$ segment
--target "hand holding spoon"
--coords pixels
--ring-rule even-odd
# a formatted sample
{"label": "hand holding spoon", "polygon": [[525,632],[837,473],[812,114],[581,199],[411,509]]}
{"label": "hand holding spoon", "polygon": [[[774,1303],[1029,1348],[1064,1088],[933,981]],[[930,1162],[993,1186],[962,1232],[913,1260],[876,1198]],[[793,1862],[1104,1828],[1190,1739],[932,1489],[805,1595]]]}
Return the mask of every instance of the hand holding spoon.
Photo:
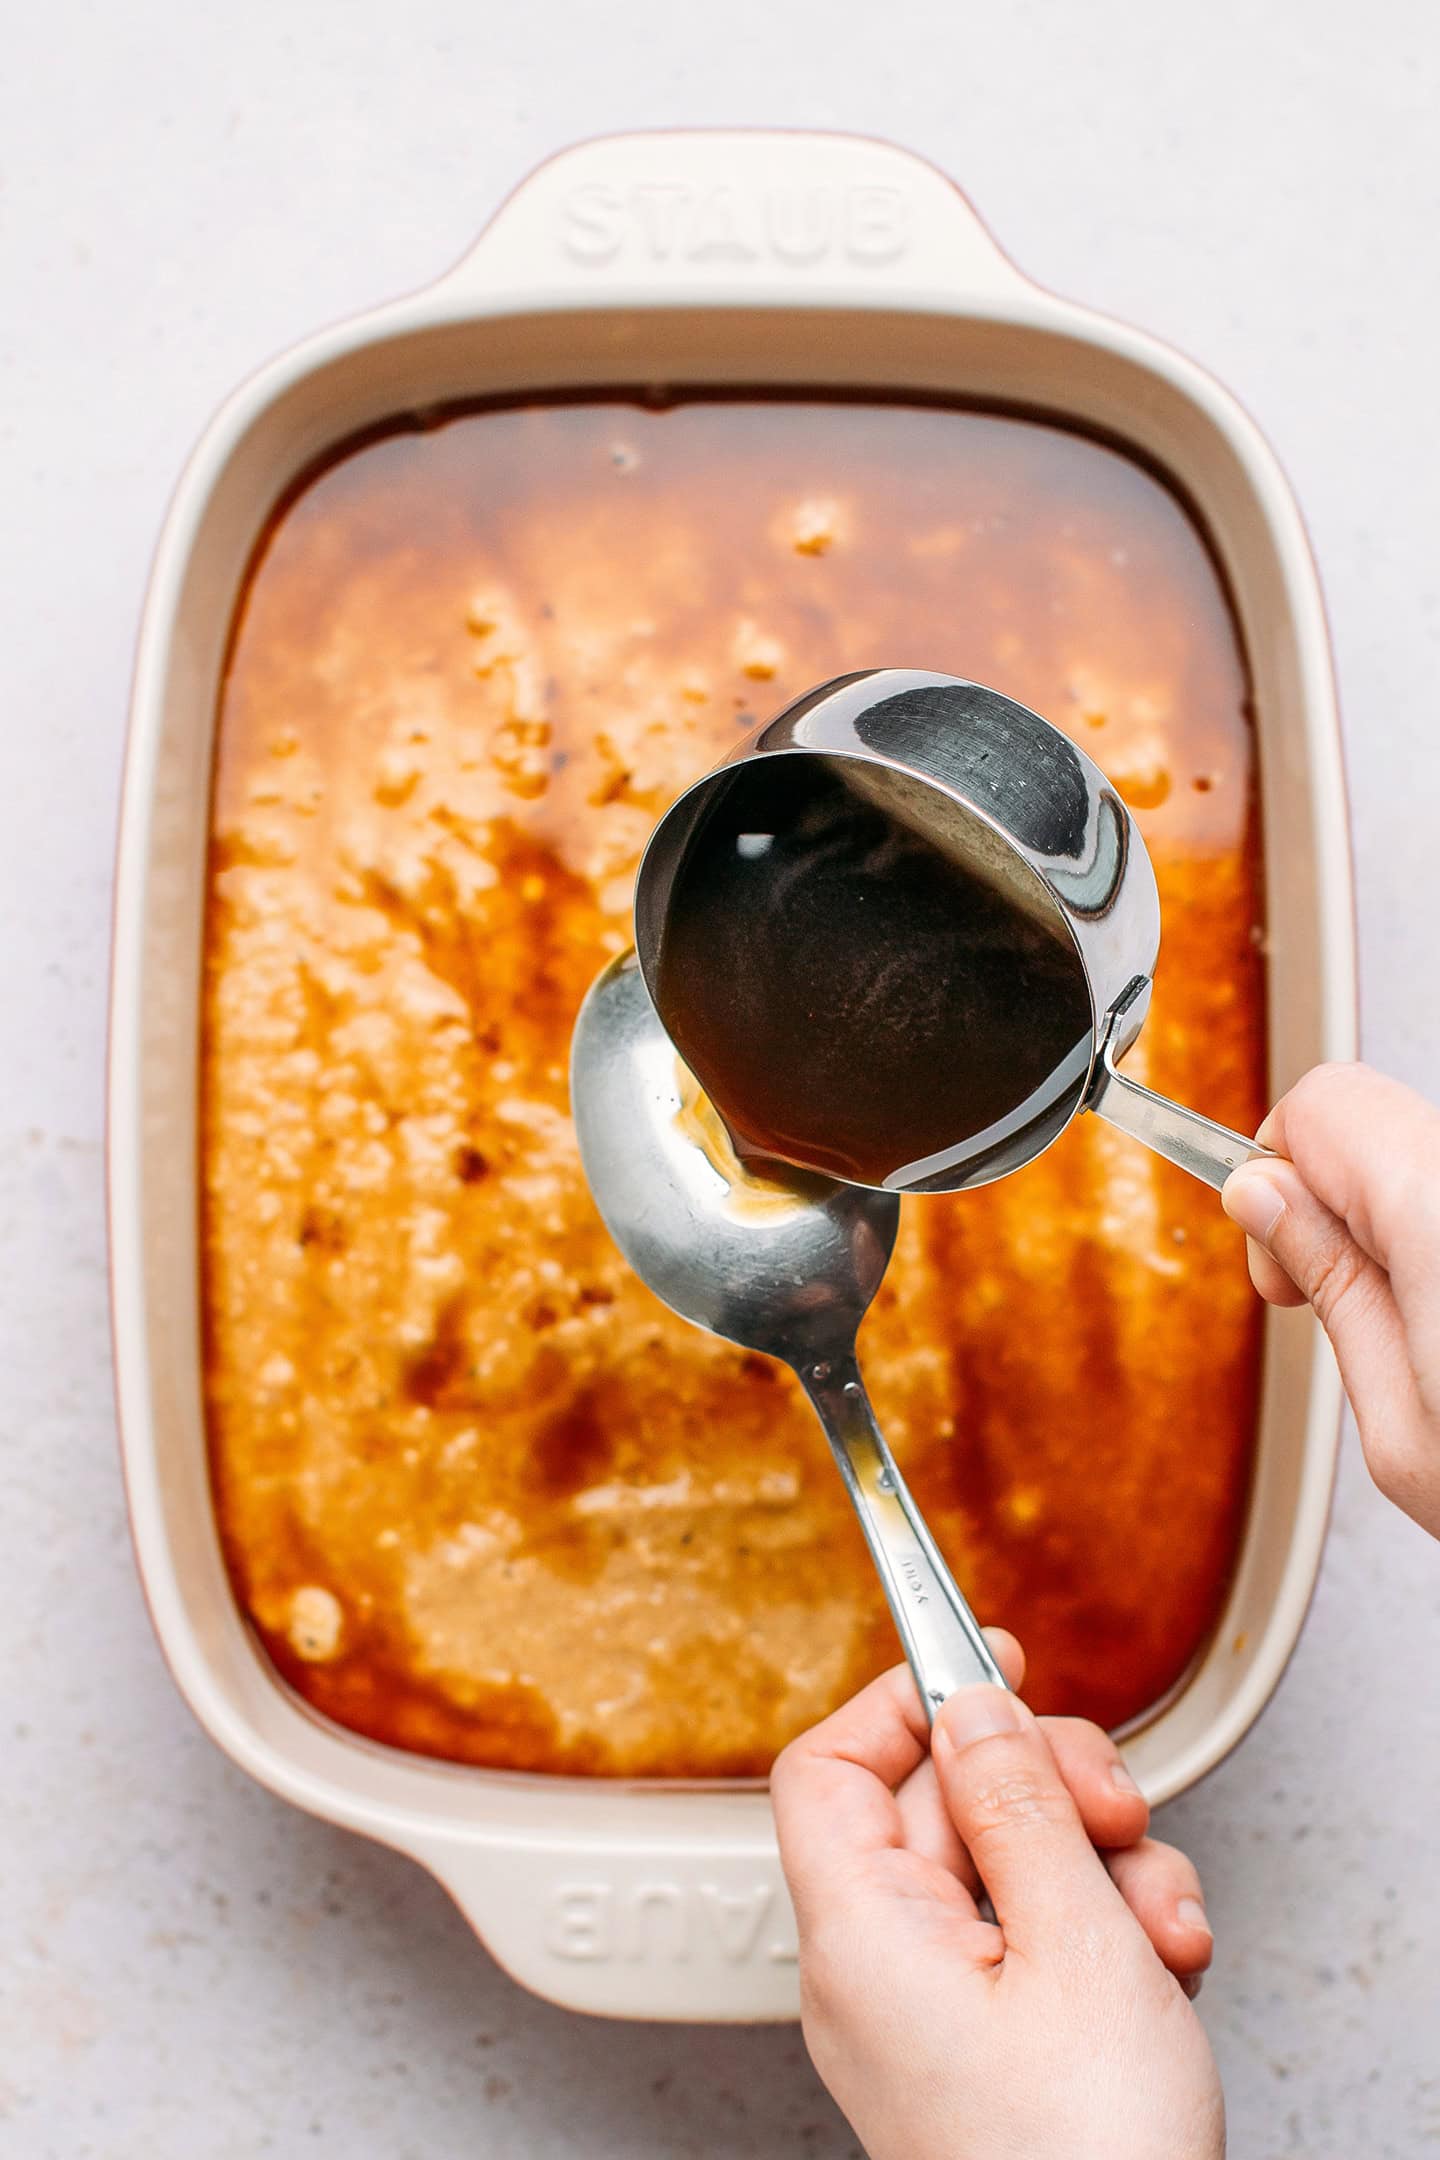
{"label": "hand holding spoon", "polygon": [[583,1166],[601,1214],[627,1261],[659,1298],[688,1321],[791,1366],[817,1413],[852,1500],[929,1718],[957,1687],[979,1681],[1006,1685],[973,1615],[955,1584],[879,1432],[855,1358],[856,1333],[885,1273],[898,1225],[899,1196],[798,1173],[775,1185],[739,1166],[718,1119],[706,1120],[692,1081],[658,1019],[633,952],[605,968],[582,1004],[572,1044],[571,1092]]}

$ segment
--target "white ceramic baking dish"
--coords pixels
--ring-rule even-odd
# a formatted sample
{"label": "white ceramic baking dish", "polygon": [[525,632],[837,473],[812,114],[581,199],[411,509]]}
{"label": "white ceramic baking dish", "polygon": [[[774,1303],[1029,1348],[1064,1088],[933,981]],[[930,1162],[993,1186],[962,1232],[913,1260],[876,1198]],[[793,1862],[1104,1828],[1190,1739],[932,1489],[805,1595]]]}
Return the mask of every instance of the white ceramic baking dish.
{"label": "white ceramic baking dish", "polygon": [[[1272,1092],[1317,1060],[1354,1055],[1352,920],[1342,776],[1325,621],[1306,537],[1282,473],[1251,421],[1207,374],[1151,339],[1036,289],[1007,261],[947,179],[906,153],[865,139],[776,133],[633,135],[566,151],[527,180],[456,268],[430,289],[315,337],[250,380],[216,417],[186,469],[162,537],[141,634],[124,792],[116,903],[109,1089],[112,1292],[120,1419],[135,1545],[154,1624],[179,1688],[213,1739],[265,1786],[315,1814],[395,1846],[434,1870],[498,1959],[523,1983],[560,2003],[617,2016],[714,2020],[788,2018],[798,2009],[793,1929],[763,1790],[629,1786],[463,1769],[376,1746],[315,1716],[275,1677],[236,1609],[213,1526],[202,1421],[197,1294],[197,1040],[208,795],[217,691],[233,606],[253,543],[287,484],[333,445],[392,414],[478,396],[643,383],[871,386],[988,399],[1063,415],[1121,439],[1176,478],[1205,523],[1234,597],[1253,673],[1263,765],[1269,933]],[[1127,1744],[1133,1772],[1156,1801],[1187,1788],[1236,1744],[1269,1697],[1297,1638],[1321,1556],[1338,1430],[1338,1379],[1308,1314],[1269,1316],[1257,1465],[1242,1554],[1218,1633],[1181,1692]]]}

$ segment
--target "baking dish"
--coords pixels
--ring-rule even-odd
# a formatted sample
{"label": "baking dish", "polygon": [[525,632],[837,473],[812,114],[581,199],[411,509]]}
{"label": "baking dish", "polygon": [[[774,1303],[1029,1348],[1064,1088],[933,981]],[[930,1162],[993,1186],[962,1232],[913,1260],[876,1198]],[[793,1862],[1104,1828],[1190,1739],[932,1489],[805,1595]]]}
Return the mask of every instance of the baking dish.
{"label": "baking dish", "polygon": [[[1314,569],[1289,489],[1253,423],[1202,371],[1149,338],[1037,290],[1009,264],[948,180],[906,152],[836,136],[718,133],[617,137],[564,152],[524,183],[457,268],[427,290],[313,338],[245,384],[214,420],[185,471],[160,544],[141,635],[123,802],[117,882],[109,1081],[112,1298],[122,1444],[137,1557],[155,1626],[178,1686],[214,1740],[264,1785],[312,1812],[410,1853],[441,1879],[499,1961],[531,1989],[575,2008],[623,2016],[729,2020],[793,2017],[797,2008],[794,1934],[763,1791],[742,1787],[629,1786],[460,1768],[378,1747],[315,1716],[278,1681],[236,1611],[213,1522],[202,1423],[197,1250],[197,1056],[208,794],[216,698],[234,603],[256,538],[286,487],[336,443],[396,414],[478,397],[659,381],[728,386],[880,387],[1036,409],[1117,438],[1178,483],[1206,527],[1230,588],[1252,670],[1259,729],[1267,869],[1271,1093],[1314,1062],[1354,1052],[1353,941],[1342,779],[1326,632]],[[1218,1632],[1184,1686],[1126,1745],[1131,1768],[1153,1801],[1183,1791],[1237,1743],[1268,1698],[1295,1642],[1320,1560],[1338,1431],[1339,1380],[1309,1314],[1269,1314],[1256,1466],[1244,1543]]]}

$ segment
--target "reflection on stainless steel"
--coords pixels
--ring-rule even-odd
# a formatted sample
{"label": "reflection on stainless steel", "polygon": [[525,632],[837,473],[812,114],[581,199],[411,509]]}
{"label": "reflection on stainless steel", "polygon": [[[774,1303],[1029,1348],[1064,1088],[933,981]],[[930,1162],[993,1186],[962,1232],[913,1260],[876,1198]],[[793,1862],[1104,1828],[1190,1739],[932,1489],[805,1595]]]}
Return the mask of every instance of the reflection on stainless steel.
{"label": "reflection on stainless steel", "polygon": [[581,1008],[572,1045],[571,1093],[582,1162],[600,1213],[627,1260],[658,1297],[683,1317],[736,1343],[779,1359],[797,1374],[824,1428],[867,1541],[929,1716],[957,1686],[980,1680],[1005,1684],[974,1617],[955,1584],[877,1428],[855,1357],[855,1336],[889,1263],[898,1223],[899,1198],[830,1180],[795,1178],[792,1205],[777,1207],[769,1180],[757,1180],[760,1204],[747,1204],[748,1172],[731,1153],[714,1145],[631,952],[601,973]]}
{"label": "reflection on stainless steel", "polygon": [[920,671],[876,670],[842,677],[807,694],[751,734],[722,766],[687,791],[658,825],[641,864],[636,887],[636,939],[640,965],[652,994],[658,994],[658,961],[671,895],[688,847],[737,768],[758,759],[812,755],[1035,919],[1052,919],[1058,936],[1073,944],[1088,990],[1093,1023],[1087,1040],[1005,1117],[887,1177],[887,1189],[939,1192],[990,1183],[1043,1153],[1081,1109],[1089,1109],[1217,1189],[1237,1163],[1269,1151],[1198,1114],[1155,1095],[1115,1069],[1143,1023],[1161,937],[1155,875],[1136,823],[1099,767],[1059,730],[1019,703],[979,684]]}
{"label": "reflection on stainless steel", "polygon": [[990,1179],[1009,1168],[1020,1168],[1043,1146],[1056,1117],[1066,1124],[1073,1113],[1076,1088],[1083,1088],[1092,1066],[1091,1047],[1088,1038],[1057,1066],[1046,1082],[1023,1100],[1014,1110],[963,1144],[909,1164],[887,1181],[887,1189],[902,1191],[939,1191],[954,1189],[953,1169],[981,1160],[990,1166]]}
{"label": "reflection on stainless steel", "polygon": [[1117,1006],[1094,1070],[1085,1105],[1189,1174],[1219,1190],[1239,1164],[1272,1153],[1269,1149],[1159,1095],[1117,1070],[1111,1038],[1132,1000],[1149,999],[1149,980],[1139,977]]}

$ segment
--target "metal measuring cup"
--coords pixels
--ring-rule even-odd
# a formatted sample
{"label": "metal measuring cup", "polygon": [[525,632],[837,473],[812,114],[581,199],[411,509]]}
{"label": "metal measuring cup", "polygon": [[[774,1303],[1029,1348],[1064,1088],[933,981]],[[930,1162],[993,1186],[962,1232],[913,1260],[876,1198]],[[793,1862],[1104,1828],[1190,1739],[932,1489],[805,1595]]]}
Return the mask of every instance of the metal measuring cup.
{"label": "metal measuring cup", "polygon": [[873,670],[838,678],[801,698],[747,736],[725,763],[685,792],[660,821],[642,859],[635,892],[636,948],[647,987],[665,1021],[658,985],[660,951],[673,887],[689,847],[739,768],[767,758],[818,756],[855,791],[929,840],[1025,914],[1072,944],[1091,1004],[1091,1028],[1038,1087],[983,1130],[901,1169],[885,1180],[887,1190],[942,1191],[986,1185],[1045,1151],[1080,1111],[1092,1111],[1217,1190],[1238,1165],[1269,1150],[1125,1077],[1116,1064],[1135,1040],[1148,1010],[1161,929],[1156,878],[1136,822],[1100,768],[1053,725],[1010,698],[973,682],[921,671]]}

